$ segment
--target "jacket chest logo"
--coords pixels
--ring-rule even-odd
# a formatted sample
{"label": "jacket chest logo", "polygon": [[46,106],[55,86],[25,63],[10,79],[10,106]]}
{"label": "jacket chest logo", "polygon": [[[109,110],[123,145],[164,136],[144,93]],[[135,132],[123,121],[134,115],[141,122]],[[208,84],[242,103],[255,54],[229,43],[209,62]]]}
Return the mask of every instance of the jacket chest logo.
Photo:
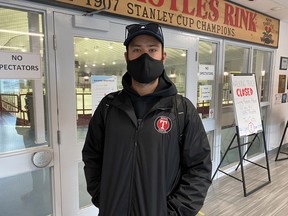
{"label": "jacket chest logo", "polygon": [[160,133],[167,133],[171,130],[172,126],[172,122],[170,118],[165,116],[159,116],[159,117],[155,119],[154,124],[155,129]]}

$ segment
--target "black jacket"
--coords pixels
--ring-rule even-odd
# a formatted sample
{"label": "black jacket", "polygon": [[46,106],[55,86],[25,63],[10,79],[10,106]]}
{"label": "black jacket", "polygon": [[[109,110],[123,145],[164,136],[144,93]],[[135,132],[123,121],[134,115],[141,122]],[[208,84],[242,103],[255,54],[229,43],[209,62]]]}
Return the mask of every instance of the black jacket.
{"label": "black jacket", "polygon": [[183,144],[179,144],[179,135],[175,111],[175,87],[165,74],[161,77],[160,88],[156,93],[158,100],[151,104],[150,111],[138,119],[134,111],[134,107],[131,101],[135,101],[125,79],[126,74],[124,78],[124,90],[114,97],[107,111],[107,95],[99,104],[90,122],[86,139],[82,153],[85,166],[84,168],[88,191],[92,197],[92,202],[99,208],[99,216],[159,216],[174,215],[189,216],[196,215],[202,206],[208,189],[211,183],[211,170],[210,149],[206,134],[196,109],[188,99],[184,97],[185,124],[183,134]]}

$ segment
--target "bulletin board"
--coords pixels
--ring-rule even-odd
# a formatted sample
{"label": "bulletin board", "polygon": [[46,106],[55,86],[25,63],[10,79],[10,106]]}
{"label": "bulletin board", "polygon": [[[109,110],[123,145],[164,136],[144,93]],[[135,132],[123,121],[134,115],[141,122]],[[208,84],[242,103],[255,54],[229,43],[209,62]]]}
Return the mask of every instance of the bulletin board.
{"label": "bulletin board", "polygon": [[234,111],[236,122],[237,127],[238,125],[239,133],[240,137],[249,135],[257,133],[263,131],[261,117],[260,109],[257,91],[257,87],[256,83],[255,74],[232,74],[231,77],[232,96],[233,96]]}

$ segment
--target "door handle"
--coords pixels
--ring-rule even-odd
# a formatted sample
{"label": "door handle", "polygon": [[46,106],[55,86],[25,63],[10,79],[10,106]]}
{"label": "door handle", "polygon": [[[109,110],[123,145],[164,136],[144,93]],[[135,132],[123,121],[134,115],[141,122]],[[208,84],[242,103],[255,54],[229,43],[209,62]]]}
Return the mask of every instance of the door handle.
{"label": "door handle", "polygon": [[51,151],[47,150],[40,150],[42,151],[35,152],[32,157],[32,161],[35,166],[39,168],[43,168],[48,166],[52,160],[52,155]]}

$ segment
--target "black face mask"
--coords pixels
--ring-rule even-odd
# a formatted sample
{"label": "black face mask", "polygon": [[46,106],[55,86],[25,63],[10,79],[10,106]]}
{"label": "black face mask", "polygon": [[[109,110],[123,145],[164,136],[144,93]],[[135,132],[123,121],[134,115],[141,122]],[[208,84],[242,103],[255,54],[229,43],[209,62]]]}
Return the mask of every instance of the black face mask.
{"label": "black face mask", "polygon": [[151,57],[146,53],[135,59],[130,61],[128,59],[127,64],[127,68],[128,72],[132,77],[135,80],[140,83],[149,83],[160,77],[163,72],[164,68],[163,61],[161,60],[156,60]]}

